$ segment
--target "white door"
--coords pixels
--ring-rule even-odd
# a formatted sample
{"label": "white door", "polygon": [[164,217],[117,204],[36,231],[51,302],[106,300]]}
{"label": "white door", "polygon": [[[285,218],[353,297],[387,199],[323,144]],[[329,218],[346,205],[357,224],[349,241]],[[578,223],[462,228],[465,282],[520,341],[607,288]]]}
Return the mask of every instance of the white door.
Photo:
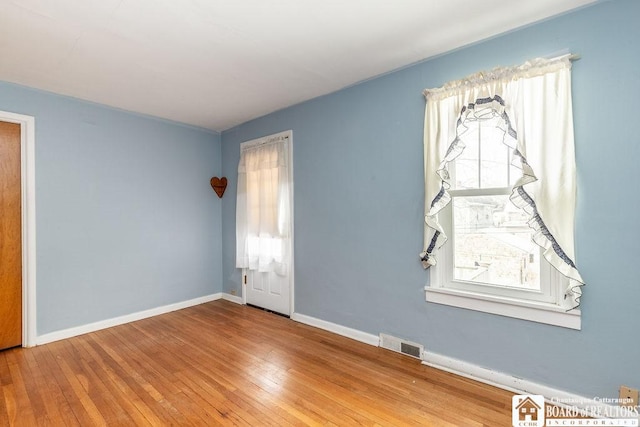
{"label": "white door", "polygon": [[[274,199],[262,193],[258,198],[247,195],[244,202],[238,202],[237,209],[248,209],[247,217],[251,217],[259,209],[265,209],[264,202],[272,215],[267,214],[268,218],[277,218],[279,233],[263,233],[252,228],[249,232],[240,233],[248,239],[247,250],[243,255],[251,258],[255,256],[257,248],[267,254],[267,259],[273,256],[279,267],[264,272],[257,269],[243,268],[243,288],[244,302],[258,307],[289,316],[292,312],[293,277],[293,214],[292,131],[287,131],[241,144],[241,150],[249,150],[277,142],[284,142],[286,147],[284,151],[287,165],[285,173],[278,173],[279,181],[286,175],[286,191],[287,197],[283,199],[279,196]],[[246,187],[249,192],[258,187],[264,192],[263,185],[256,184],[256,180],[265,183],[260,179],[272,177],[269,172],[265,175],[246,173]],[[288,223],[287,230],[282,230],[282,223]],[[272,210],[274,205],[280,206],[277,212]],[[244,180],[239,179],[239,186],[244,185]],[[283,188],[281,180],[277,188]],[[237,215],[237,223],[243,220]],[[287,218],[286,222],[281,220]],[[259,235],[257,239],[255,232]]]}
{"label": "white door", "polygon": [[286,315],[290,315],[290,289],[289,276],[282,276],[272,272],[266,272],[248,271],[246,278],[246,303]]}

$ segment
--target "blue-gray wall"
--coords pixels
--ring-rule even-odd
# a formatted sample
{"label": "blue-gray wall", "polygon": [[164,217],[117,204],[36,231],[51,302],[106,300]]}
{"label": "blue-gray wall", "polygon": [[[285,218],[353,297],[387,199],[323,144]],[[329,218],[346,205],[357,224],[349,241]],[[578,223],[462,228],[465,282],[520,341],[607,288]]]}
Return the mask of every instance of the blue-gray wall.
{"label": "blue-gray wall", "polygon": [[220,134],[120,111],[7,83],[0,83],[0,110],[34,116],[36,127],[37,329],[39,335],[212,294],[222,290],[221,202],[209,186],[210,177],[221,174]]}
{"label": "blue-gray wall", "polygon": [[[241,125],[222,134],[222,167],[231,184],[222,205],[224,290],[240,292],[240,275],[234,268],[235,192],[240,142],[292,128],[293,132],[295,196],[295,312],[376,334],[382,331],[424,344],[427,350],[586,396],[616,396],[620,383],[640,388],[640,343],[639,322],[640,286],[637,257],[640,253],[639,192],[640,133],[636,129],[637,100],[640,96],[640,55],[636,45],[640,37],[640,1],[619,0],[596,5],[451,53]],[[514,65],[536,56],[547,56],[568,51],[582,55],[573,67],[574,118],[579,189],[576,232],[577,264],[589,285],[584,289],[582,331],[577,331],[424,302],[423,288],[429,277],[417,259],[422,247],[424,190],[422,137],[425,101],[421,91],[496,65]]]}

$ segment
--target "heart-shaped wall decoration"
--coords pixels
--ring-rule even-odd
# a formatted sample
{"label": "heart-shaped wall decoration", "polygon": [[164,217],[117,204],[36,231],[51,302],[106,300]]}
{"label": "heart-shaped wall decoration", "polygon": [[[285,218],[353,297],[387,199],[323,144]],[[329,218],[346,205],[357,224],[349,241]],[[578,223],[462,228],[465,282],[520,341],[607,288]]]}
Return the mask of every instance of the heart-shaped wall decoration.
{"label": "heart-shaped wall decoration", "polygon": [[210,181],[210,183],[214,191],[215,191],[219,198],[222,198],[223,195],[227,186],[227,178],[225,177],[220,178],[216,177],[212,177]]}

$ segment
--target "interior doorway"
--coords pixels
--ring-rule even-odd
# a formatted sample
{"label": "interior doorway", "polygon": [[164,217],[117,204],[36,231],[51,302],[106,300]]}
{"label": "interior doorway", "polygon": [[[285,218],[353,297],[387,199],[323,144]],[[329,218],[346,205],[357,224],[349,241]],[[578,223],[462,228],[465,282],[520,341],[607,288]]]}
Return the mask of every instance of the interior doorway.
{"label": "interior doorway", "polygon": [[[21,267],[18,272],[20,287],[18,309],[20,320],[20,341],[13,338],[9,345],[13,346],[16,342],[24,347],[36,346],[36,260],[35,167],[35,117],[10,112],[0,111],[0,121],[4,128],[12,129],[14,133],[19,128],[18,136],[19,144],[17,149],[14,144],[9,144],[12,158],[11,164],[16,162],[15,157],[18,156],[19,178],[19,191],[18,202],[14,197],[10,203],[14,208],[17,203],[19,207],[19,220],[12,215],[12,222],[19,222],[18,238],[15,234],[11,237],[20,244],[18,252],[2,253],[2,263],[16,267],[14,261],[17,257]],[[3,186],[8,185],[8,181],[3,178],[1,182]],[[14,317],[9,323],[16,325]],[[8,264],[11,257],[13,264]],[[5,206],[2,206],[4,216]]]}
{"label": "interior doorway", "polygon": [[22,345],[22,230],[21,161],[21,124],[0,121],[0,350]]}
{"label": "interior doorway", "polygon": [[293,312],[294,255],[293,244],[293,174],[292,131],[287,131],[242,143],[239,168],[236,224],[237,230],[237,267],[243,269],[243,302],[288,316]]}

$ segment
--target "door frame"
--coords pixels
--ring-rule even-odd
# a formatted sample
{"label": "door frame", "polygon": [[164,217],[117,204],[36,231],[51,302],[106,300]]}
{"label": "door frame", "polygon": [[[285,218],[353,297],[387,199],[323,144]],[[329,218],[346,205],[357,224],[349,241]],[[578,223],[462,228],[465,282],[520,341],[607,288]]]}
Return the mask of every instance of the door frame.
{"label": "door frame", "polygon": [[36,205],[35,190],[35,117],[8,112],[0,110],[0,121],[19,124],[21,129],[21,212],[22,220],[21,224],[22,246],[22,347],[31,347],[36,345],[36,214],[35,209]]}
{"label": "door frame", "polygon": [[[293,141],[292,130],[288,130],[242,142],[240,145],[240,150],[242,153],[242,146],[249,146],[265,142],[272,138],[287,137],[289,146],[288,153],[288,166],[290,185],[290,207],[291,233],[290,246],[291,260],[289,275],[289,316],[293,315],[295,311],[294,287],[295,267],[294,232],[295,228],[294,219],[294,196],[295,192],[294,190]],[[246,290],[248,270],[243,268],[241,272],[242,294],[242,301],[243,305],[247,305],[247,294]]]}

